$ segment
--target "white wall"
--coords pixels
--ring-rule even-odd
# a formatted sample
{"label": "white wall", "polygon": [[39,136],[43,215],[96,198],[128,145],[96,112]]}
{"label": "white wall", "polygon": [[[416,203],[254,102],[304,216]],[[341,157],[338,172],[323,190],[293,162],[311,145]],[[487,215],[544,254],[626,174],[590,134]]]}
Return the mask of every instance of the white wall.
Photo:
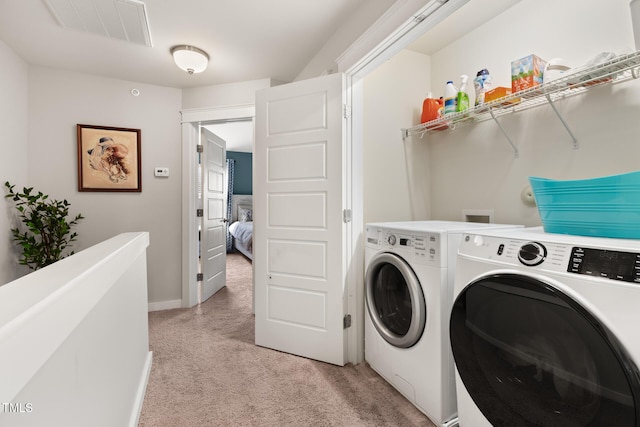
{"label": "white wall", "polygon": [[[9,181],[20,189],[27,184],[27,153],[28,131],[28,65],[0,40],[0,67],[2,71],[0,75],[0,114],[1,119],[0,134],[0,180],[3,190],[0,194],[5,195],[4,182]],[[25,268],[17,264],[19,255],[13,242],[9,228],[18,224],[13,205],[2,196],[0,203],[0,285],[9,282],[25,272]]]}
{"label": "white wall", "polygon": [[255,103],[255,91],[277,84],[269,78],[235,83],[183,89],[182,94],[182,109],[192,109],[207,108],[223,106],[232,106],[251,105]]}
{"label": "white wall", "polygon": [[[584,95],[558,102],[557,106],[579,140],[580,149],[572,150],[572,141],[548,105],[500,118],[501,122],[519,147],[520,157],[515,159],[513,150],[496,125],[490,121],[451,131],[429,133],[421,139],[413,137],[402,143],[400,128],[406,127],[406,118],[411,115],[414,125],[419,124],[418,110],[429,86],[435,97],[442,96],[446,81],[452,79],[458,82],[461,74],[472,76],[481,68],[489,68],[496,86],[510,86],[510,62],[532,53],[546,59],[561,57],[578,67],[602,51],[635,50],[628,0],[592,2],[587,9],[580,0],[567,0],[562,2],[523,0],[510,9],[431,56],[430,84],[425,88],[422,77],[414,81],[416,94],[421,95],[411,105],[415,111],[404,113],[404,118],[395,117],[391,111],[384,125],[380,123],[381,115],[370,112],[372,108],[365,100],[365,173],[369,176],[372,167],[381,168],[383,159],[391,159],[396,167],[401,152],[428,170],[428,179],[412,180],[418,194],[412,192],[411,205],[397,208],[398,215],[389,217],[386,202],[398,198],[379,177],[385,191],[369,188],[370,177],[365,179],[365,218],[407,219],[407,209],[423,209],[433,219],[461,220],[463,210],[494,210],[494,222],[518,223],[532,226],[541,224],[536,208],[524,205],[519,198],[531,175],[561,179],[584,178],[640,170],[640,145],[635,143],[640,133],[640,123],[637,119],[640,108],[640,86],[637,81],[595,88]],[[382,134],[367,131],[384,127],[397,131]],[[388,86],[400,85],[398,80],[389,78]],[[365,89],[365,97],[371,96],[369,84]],[[368,162],[372,157],[379,160],[370,166]],[[575,10],[581,10],[580,19],[575,18]],[[400,90],[410,82],[401,82]],[[366,151],[376,146],[376,153]],[[415,152],[418,146],[423,147],[420,153]],[[411,219],[420,219],[415,213]]]}
{"label": "white wall", "polygon": [[401,52],[363,78],[363,114],[367,124],[363,130],[363,142],[364,222],[378,222],[429,219],[428,195],[420,190],[430,182],[427,167],[428,147],[423,141],[401,140],[400,127],[407,128],[420,121],[422,100],[426,97],[430,83],[430,69],[431,61],[428,56],[406,50]]}
{"label": "white wall", "polygon": [[[558,102],[557,106],[579,141],[580,149],[573,150],[570,138],[548,105],[502,118],[501,122],[520,149],[520,157],[515,159],[513,151],[494,123],[489,121],[451,132],[431,133],[423,139],[430,149],[429,166],[432,184],[430,191],[433,219],[461,219],[462,209],[489,209],[495,211],[494,221],[538,225],[540,221],[536,208],[525,206],[519,198],[531,175],[560,179],[586,178],[625,172],[640,169],[640,146],[636,143],[640,130],[640,123],[637,119],[640,108],[640,86],[636,80],[618,85],[595,88],[585,95]],[[510,62],[532,53],[546,59],[562,57],[575,66],[581,65],[601,51],[619,52],[625,48],[634,49],[633,37],[628,0],[590,2],[587,8],[581,0],[545,1],[524,0],[491,21],[432,56],[432,85],[435,95],[441,95],[446,81],[463,73],[473,75],[482,68],[488,68],[494,78],[494,86],[510,86]],[[580,17],[576,18],[576,10],[581,10]]]}
{"label": "white wall", "polygon": [[[75,249],[83,249],[121,233],[131,231],[149,231],[151,243],[148,252],[148,294],[150,302],[181,300],[181,130],[180,123],[181,93],[179,89],[155,86],[31,66],[29,72],[29,148],[28,152],[29,184],[55,198],[70,200],[72,214],[80,212],[86,217],[77,228],[80,237]],[[86,124],[141,129],[142,145],[142,193],[77,192],[77,151],[76,124]],[[170,168],[170,178],[155,178],[152,171],[155,166]],[[139,89],[140,95],[134,98],[129,91],[134,88]]]}

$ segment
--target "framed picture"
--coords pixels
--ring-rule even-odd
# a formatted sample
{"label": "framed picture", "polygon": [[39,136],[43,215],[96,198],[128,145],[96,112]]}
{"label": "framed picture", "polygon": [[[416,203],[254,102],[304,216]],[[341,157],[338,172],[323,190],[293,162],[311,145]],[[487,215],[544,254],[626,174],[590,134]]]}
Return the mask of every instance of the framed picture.
{"label": "framed picture", "polygon": [[77,124],[78,185],[78,190],[82,192],[141,192],[141,129],[134,129]]}

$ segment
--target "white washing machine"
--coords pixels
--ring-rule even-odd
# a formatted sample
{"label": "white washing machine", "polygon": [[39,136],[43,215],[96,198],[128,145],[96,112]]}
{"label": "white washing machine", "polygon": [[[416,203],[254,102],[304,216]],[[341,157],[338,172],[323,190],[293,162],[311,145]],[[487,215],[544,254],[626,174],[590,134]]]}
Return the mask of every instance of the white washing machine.
{"label": "white washing machine", "polygon": [[594,238],[545,233],[540,228],[506,231],[491,231],[466,235],[460,245],[454,289],[455,298],[450,321],[450,339],[456,366],[459,423],[461,427],[508,426],[640,426],[640,240]]}
{"label": "white washing machine", "polygon": [[456,401],[454,385],[453,363],[448,338],[448,323],[452,298],[453,276],[458,244],[463,233],[468,230],[515,226],[439,221],[421,221],[371,224],[366,225],[365,278],[365,299],[367,307],[365,317],[365,359],[369,365],[439,426],[453,426],[456,422]]}

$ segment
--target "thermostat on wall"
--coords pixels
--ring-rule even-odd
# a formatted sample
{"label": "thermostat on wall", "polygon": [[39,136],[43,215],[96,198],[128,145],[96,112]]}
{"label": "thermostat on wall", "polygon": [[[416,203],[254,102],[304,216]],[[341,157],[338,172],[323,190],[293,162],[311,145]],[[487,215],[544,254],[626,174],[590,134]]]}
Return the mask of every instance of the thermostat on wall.
{"label": "thermostat on wall", "polygon": [[157,177],[169,177],[169,168],[165,167],[156,167],[154,170],[154,175]]}

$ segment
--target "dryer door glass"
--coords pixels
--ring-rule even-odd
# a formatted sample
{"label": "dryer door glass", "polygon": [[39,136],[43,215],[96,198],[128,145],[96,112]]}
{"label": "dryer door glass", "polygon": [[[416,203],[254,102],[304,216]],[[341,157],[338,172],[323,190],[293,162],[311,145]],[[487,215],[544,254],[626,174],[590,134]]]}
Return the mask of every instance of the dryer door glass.
{"label": "dryer door glass", "polygon": [[611,331],[576,301],[553,286],[525,276],[505,274],[485,277],[470,284],[457,298],[453,307],[450,325],[451,344],[455,361],[460,377],[476,405],[493,425],[525,426],[639,426],[638,402],[640,387],[638,370],[625,350]]}
{"label": "dryer door glass", "polygon": [[413,346],[421,337],[426,323],[426,312],[424,298],[421,286],[418,279],[413,271],[405,261],[397,255],[389,253],[382,253],[375,256],[368,267],[365,280],[367,308],[375,328],[386,341],[397,347],[405,348]]}

